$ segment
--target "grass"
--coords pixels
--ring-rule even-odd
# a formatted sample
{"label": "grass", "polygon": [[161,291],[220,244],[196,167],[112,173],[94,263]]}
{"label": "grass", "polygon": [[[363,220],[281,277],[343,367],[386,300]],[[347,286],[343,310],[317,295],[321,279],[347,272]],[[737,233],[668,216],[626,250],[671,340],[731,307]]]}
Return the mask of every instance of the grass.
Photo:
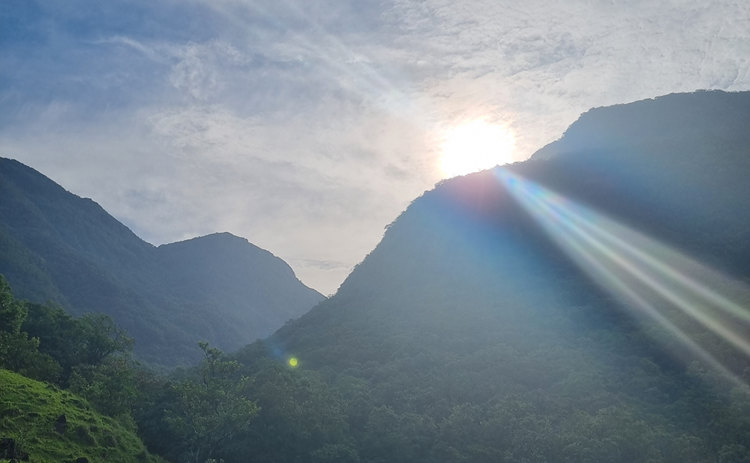
{"label": "grass", "polygon": [[[164,463],[163,459],[149,454],[135,432],[135,425],[128,419],[119,420],[99,414],[82,398],[51,385],[30,379],[0,368],[0,437],[13,437],[24,452],[28,453],[30,462],[53,462],[58,463],[73,462],[84,456],[90,463],[102,461],[117,463]],[[55,424],[60,416],[65,414],[66,424],[62,426]]]}

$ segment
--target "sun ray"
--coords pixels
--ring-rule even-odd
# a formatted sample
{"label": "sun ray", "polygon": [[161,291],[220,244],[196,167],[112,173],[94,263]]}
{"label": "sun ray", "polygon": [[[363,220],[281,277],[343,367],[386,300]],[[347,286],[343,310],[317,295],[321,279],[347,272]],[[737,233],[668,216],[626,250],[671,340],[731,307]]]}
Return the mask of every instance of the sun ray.
{"label": "sun ray", "polygon": [[692,338],[665,307],[674,307],[744,354],[750,357],[750,311],[736,300],[750,301],[750,290],[740,283],[723,276],[666,245],[627,227],[600,213],[569,200],[554,192],[503,169],[497,169],[497,176],[511,194],[548,234],[594,281],[626,302],[626,306],[646,315],[676,337],[681,343],[709,366],[728,377],[736,384],[745,384],[702,345],[703,340]]}

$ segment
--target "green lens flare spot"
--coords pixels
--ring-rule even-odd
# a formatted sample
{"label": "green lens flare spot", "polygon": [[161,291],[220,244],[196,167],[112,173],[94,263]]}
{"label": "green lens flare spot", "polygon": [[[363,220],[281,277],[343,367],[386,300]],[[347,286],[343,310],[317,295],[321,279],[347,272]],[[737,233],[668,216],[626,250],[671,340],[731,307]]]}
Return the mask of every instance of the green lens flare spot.
{"label": "green lens flare spot", "polygon": [[298,365],[298,361],[297,358],[293,357],[289,359],[288,362],[291,367],[295,367]]}

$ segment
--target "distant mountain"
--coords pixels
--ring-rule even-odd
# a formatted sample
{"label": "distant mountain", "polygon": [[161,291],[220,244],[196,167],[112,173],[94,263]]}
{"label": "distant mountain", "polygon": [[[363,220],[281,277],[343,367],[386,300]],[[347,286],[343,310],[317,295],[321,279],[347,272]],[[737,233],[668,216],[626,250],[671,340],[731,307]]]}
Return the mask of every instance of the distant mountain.
{"label": "distant mountain", "polygon": [[[358,265],[335,295],[271,336],[240,351],[236,356],[261,378],[272,378],[274,390],[293,389],[294,378],[281,386],[283,375],[262,371],[260,359],[283,362],[293,356],[304,371],[314,370],[329,388],[320,404],[298,403],[293,391],[282,409],[275,398],[260,399],[261,416],[251,436],[281,426],[285,410],[297,407],[340,411],[328,420],[344,423],[314,444],[345,449],[363,462],[647,462],[750,461],[750,389],[750,358],[707,329],[713,320],[697,323],[683,313],[674,315],[687,335],[735,373],[735,382],[721,375],[663,325],[641,316],[636,307],[602,288],[566,254],[501,181],[503,172],[533,181],[711,265],[738,281],[750,282],[750,93],[696,92],[588,111],[557,141],[539,151],[529,161],[445,181],[419,198],[388,228],[379,246]],[[241,455],[273,455],[277,448],[297,449],[283,458],[323,451],[306,446],[302,432],[265,449],[257,438],[244,441],[225,461],[241,461]],[[737,313],[737,327],[745,326],[744,342],[750,341],[750,329]],[[563,226],[564,218],[551,213],[550,227]],[[661,258],[660,250],[648,249],[646,257]],[[539,198],[550,194],[531,189]],[[258,390],[269,387],[257,379]],[[750,316],[750,301],[743,309]],[[673,290],[656,287],[652,292]]]}
{"label": "distant mountain", "polygon": [[190,363],[197,358],[197,340],[206,340],[229,351],[271,333],[289,319],[300,316],[324,298],[298,280],[289,266],[280,259],[240,238],[224,233],[156,247],[143,241],[94,202],[74,195],[38,172],[14,160],[0,158],[0,272],[6,276],[18,297],[37,302],[51,300],[63,305],[72,313],[101,312],[109,314],[135,338],[137,355],[146,361],[166,365]]}

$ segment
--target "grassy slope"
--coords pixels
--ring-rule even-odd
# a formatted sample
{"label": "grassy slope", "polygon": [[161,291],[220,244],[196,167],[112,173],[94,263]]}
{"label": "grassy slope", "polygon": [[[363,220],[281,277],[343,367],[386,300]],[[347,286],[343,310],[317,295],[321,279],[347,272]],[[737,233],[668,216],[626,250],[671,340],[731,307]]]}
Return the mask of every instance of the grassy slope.
{"label": "grassy slope", "polygon": [[[95,412],[84,399],[41,382],[35,381],[9,371],[0,369],[0,437],[11,437],[16,439],[29,454],[31,462],[71,462],[80,457],[87,457],[89,461],[128,462],[164,462],[160,458],[150,455],[136,434],[114,419]],[[66,415],[67,428],[62,435],[55,430],[55,422],[62,413]]]}

